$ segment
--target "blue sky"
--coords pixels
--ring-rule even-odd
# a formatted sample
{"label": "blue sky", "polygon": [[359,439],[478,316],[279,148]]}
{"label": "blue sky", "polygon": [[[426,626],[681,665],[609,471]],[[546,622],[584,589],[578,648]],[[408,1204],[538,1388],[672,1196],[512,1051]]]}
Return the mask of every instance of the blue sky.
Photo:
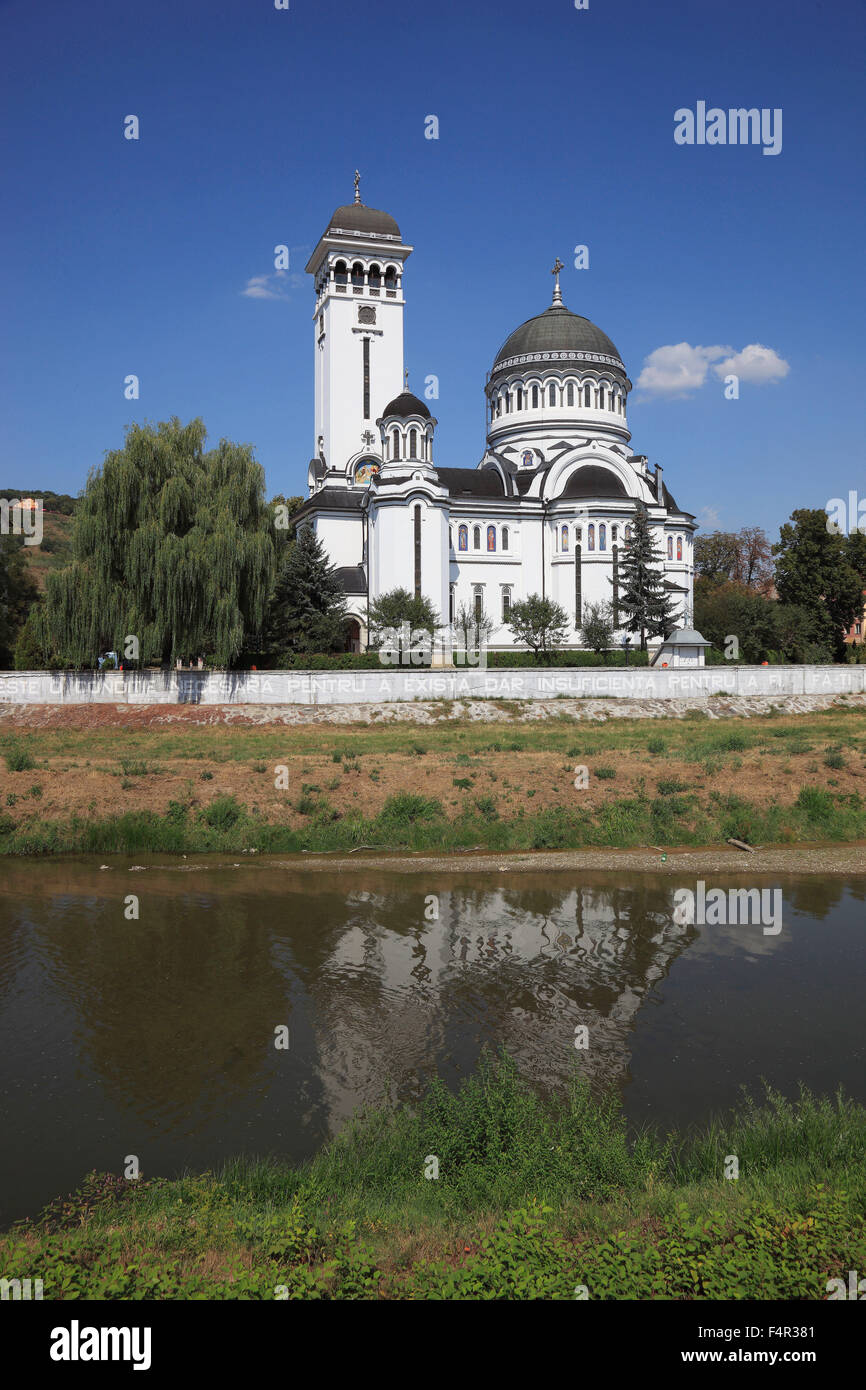
{"label": "blue sky", "polygon": [[[568,307],[595,320],[616,343],[634,383],[673,346],[693,385],[683,394],[666,389],[666,373],[647,371],[628,408],[635,450],[662,464],[671,491],[707,528],[762,524],[773,534],[795,506],[818,506],[866,485],[863,454],[864,7],[856,0],[810,5],[739,0],[723,5],[595,0],[582,12],[569,0],[423,5],[295,0],[282,12],[269,0],[148,0],[148,4],[0,2],[0,100],[4,138],[0,364],[0,485],[76,492],[132,420],[203,417],[213,444],[222,436],[254,444],[272,492],[303,493],[313,442],[312,290],[302,267],[336,206],[351,200],[354,169],[361,168],[363,201],[392,213],[415,250],[406,270],[406,361],[416,390],[431,372],[439,377],[437,462],[474,467],[484,450],[484,378],[504,337],[550,302],[553,257],[564,260],[562,291]],[[675,110],[711,106],[783,109],[783,151],[767,157],[758,146],[678,146],[673,139]],[[750,353],[737,400],[726,400],[715,367],[753,344],[769,349],[774,379],[764,380]],[[243,294],[250,281],[273,272],[273,247],[289,245],[293,267],[272,299]],[[123,139],[123,119],[132,112],[141,120],[140,140]],[[139,401],[123,399],[126,374],[141,378]],[[589,246],[589,270],[573,268],[574,246]],[[439,140],[423,138],[429,114],[439,116]]]}

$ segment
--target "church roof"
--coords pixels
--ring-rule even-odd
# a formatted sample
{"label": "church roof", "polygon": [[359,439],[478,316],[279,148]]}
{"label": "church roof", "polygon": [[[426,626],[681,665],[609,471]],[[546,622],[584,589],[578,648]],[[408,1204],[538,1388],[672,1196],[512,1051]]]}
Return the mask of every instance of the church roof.
{"label": "church roof", "polygon": [[452,496],[468,496],[498,498],[505,496],[501,475],[497,470],[488,468],[480,469],[440,468],[436,470],[440,481],[447,489]]}
{"label": "church roof", "polygon": [[362,566],[349,566],[337,567],[335,571],[338,580],[346,595],[357,595],[366,594],[367,590],[366,574]]}
{"label": "church roof", "polygon": [[385,418],[391,416],[402,418],[407,418],[412,415],[419,415],[425,418],[431,418],[431,414],[427,405],[410,391],[405,390],[386,406],[380,418]]}
{"label": "church roof", "polygon": [[600,367],[606,367],[625,377],[625,369],[616,346],[604,332],[589,320],[573,313],[562,304],[553,304],[541,314],[526,321],[508,337],[498,352],[490,376],[506,370],[513,359],[526,358],[543,360],[578,360],[594,362]]}
{"label": "church roof", "polygon": [[392,237],[399,241],[401,237],[400,229],[394,218],[385,212],[360,203],[337,207],[330,220],[326,235],[331,236],[344,232],[357,233],[365,235]]}
{"label": "church roof", "polygon": [[343,488],[324,487],[310,496],[294,514],[294,520],[317,510],[336,510],[351,511],[360,510],[365,492],[361,490],[351,490]]}
{"label": "church roof", "polygon": [[602,499],[627,497],[628,493],[618,476],[607,468],[592,464],[579,467],[569,478],[561,497],[568,499]]}

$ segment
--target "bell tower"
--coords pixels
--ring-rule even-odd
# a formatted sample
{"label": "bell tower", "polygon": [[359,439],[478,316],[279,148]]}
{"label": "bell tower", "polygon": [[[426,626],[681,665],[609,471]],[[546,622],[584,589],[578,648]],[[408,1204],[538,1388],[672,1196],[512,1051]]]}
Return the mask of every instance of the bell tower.
{"label": "bell tower", "polygon": [[361,203],[359,174],[356,170],[354,203],[337,208],[305,267],[314,278],[315,422],[314,456],[323,453],[328,469],[343,471],[352,459],[379,454],[377,422],[386,404],[399,394],[403,381],[403,269],[413,247],[404,243],[397,222],[388,214]]}

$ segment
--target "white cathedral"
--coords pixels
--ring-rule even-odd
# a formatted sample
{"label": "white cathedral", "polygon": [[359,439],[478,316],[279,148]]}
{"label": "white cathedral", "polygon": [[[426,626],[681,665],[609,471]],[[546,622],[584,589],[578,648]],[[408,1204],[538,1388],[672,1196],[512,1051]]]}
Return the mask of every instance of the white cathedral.
{"label": "white cathedral", "polygon": [[363,650],[367,644],[369,603],[396,587],[427,598],[447,625],[465,608],[495,624],[487,642],[491,651],[515,646],[507,621],[512,603],[536,593],[557,601],[569,617],[566,645],[577,649],[587,604],[617,604],[619,562],[638,500],[645,503],[679,625],[688,628],[692,610],[694,516],[680,509],[656,468],[631,450],[626,406],[631,384],[615,344],[595,325],[563,305],[556,259],[552,304],[520,326],[503,342],[486,380],[487,438],[483,456],[476,467],[437,467],[432,412],[405,384],[403,347],[404,267],[414,247],[405,243],[394,217],[361,203],[357,173],[354,204],[337,208],[305,267],[314,278],[315,404],[316,455],[308,468],[309,495],[295,519],[313,525],[347,593],[348,649]]}

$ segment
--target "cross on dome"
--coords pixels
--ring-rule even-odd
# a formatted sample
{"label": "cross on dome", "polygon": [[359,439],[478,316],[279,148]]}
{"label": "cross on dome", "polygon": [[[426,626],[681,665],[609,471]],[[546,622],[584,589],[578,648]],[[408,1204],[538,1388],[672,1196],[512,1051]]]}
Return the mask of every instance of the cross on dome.
{"label": "cross on dome", "polygon": [[551,273],[555,278],[555,283],[552,304],[562,304],[559,275],[564,265],[557,256],[553,267]]}
{"label": "cross on dome", "polygon": [[360,194],[360,172],[356,169],[354,177],[354,202],[357,206],[361,203]]}

